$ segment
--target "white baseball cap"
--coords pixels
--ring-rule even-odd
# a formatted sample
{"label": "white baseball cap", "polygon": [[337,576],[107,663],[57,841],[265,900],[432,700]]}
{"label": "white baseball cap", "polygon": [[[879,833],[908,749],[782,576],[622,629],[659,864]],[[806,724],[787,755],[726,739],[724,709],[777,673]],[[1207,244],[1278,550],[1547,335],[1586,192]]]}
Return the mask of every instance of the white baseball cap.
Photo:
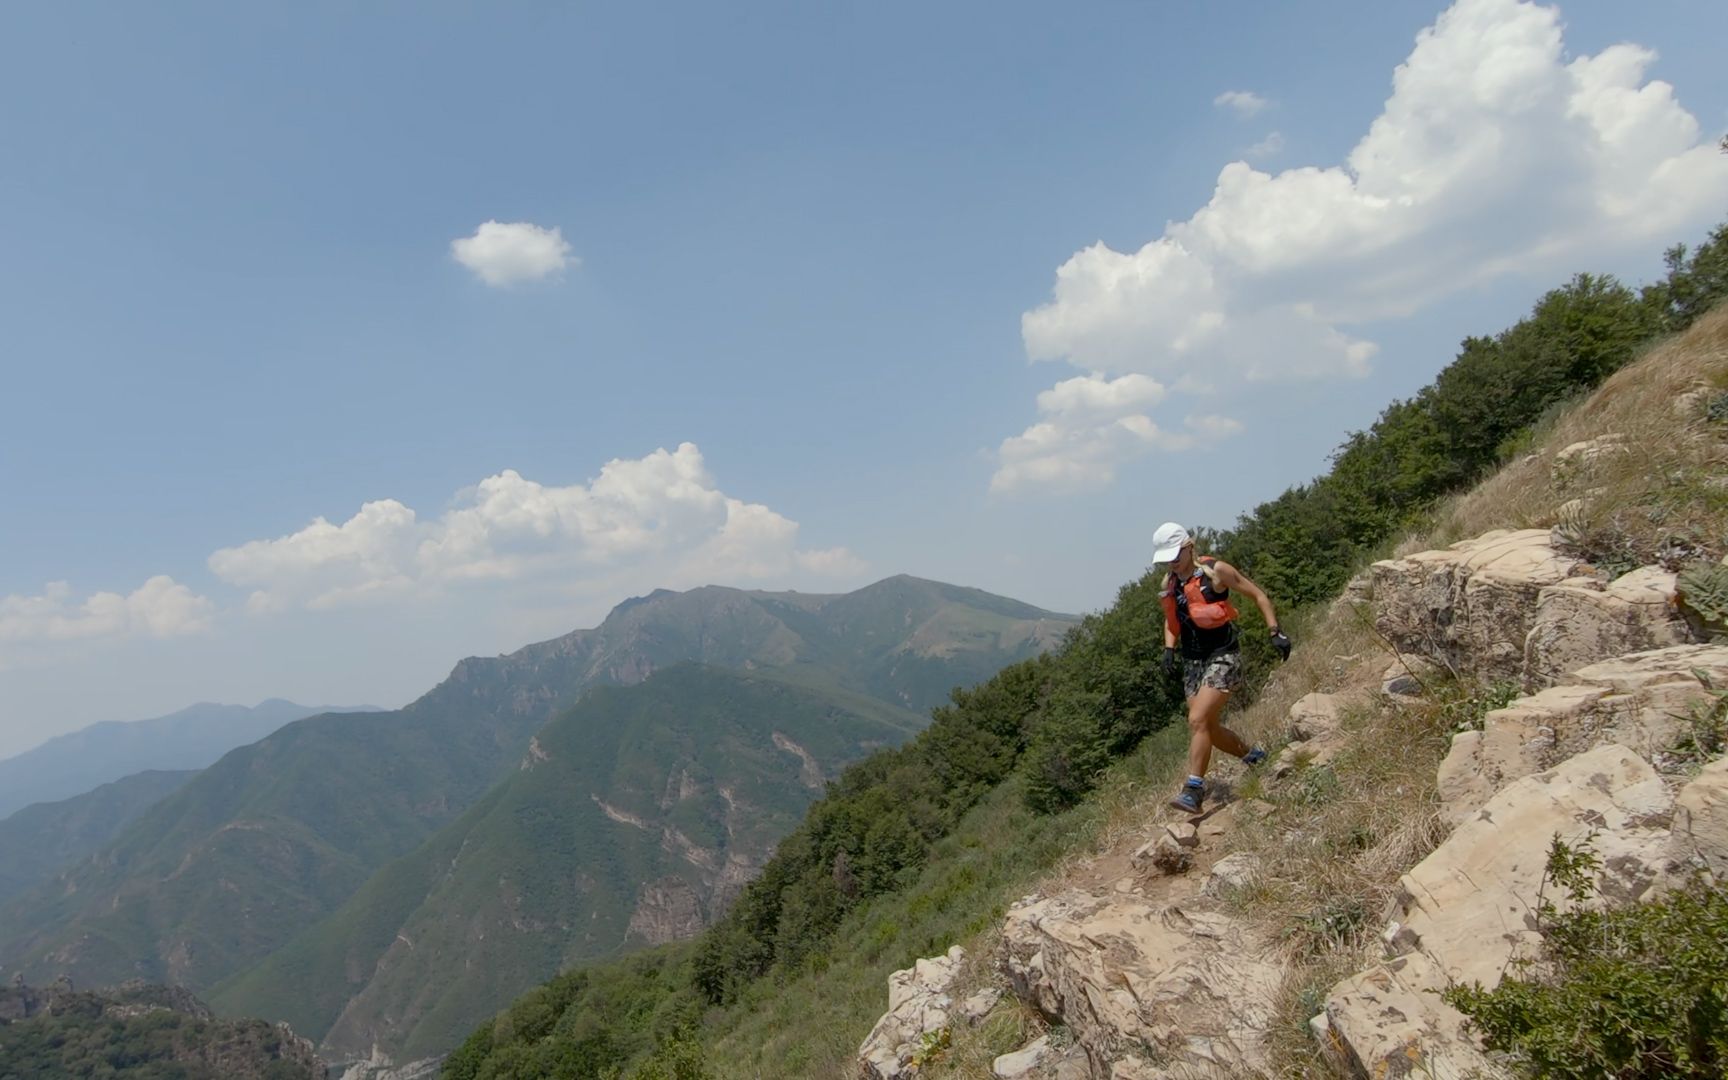
{"label": "white baseball cap", "polygon": [[1175,560],[1182,548],[1192,542],[1191,536],[1179,523],[1168,522],[1159,526],[1152,537],[1155,548],[1153,556],[1153,563],[1165,563]]}

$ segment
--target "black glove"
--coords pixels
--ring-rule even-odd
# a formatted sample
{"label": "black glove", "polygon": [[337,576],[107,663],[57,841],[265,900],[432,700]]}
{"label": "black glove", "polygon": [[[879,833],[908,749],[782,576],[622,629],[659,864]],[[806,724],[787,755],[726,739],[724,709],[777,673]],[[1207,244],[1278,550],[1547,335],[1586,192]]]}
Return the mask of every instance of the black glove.
{"label": "black glove", "polygon": [[1175,675],[1178,669],[1176,657],[1176,650],[1172,647],[1166,647],[1163,651],[1162,668],[1165,675],[1170,676]]}
{"label": "black glove", "polygon": [[1291,654],[1292,643],[1289,637],[1278,627],[1272,627],[1271,632],[1271,640],[1274,648],[1279,653],[1282,660],[1287,660]]}

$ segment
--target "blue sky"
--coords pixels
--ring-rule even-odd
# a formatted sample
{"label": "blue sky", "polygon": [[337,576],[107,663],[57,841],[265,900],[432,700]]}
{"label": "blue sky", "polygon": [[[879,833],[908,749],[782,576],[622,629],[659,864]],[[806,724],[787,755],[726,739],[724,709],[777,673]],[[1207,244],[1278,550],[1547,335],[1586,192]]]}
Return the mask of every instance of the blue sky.
{"label": "blue sky", "polygon": [[[1728,160],[1712,150],[1728,123],[1728,8],[1705,2],[1522,4],[1155,4],[646,5],[34,5],[0,13],[0,366],[5,422],[0,435],[0,756],[91,721],[149,716],[201,699],[403,703],[469,653],[494,653],[595,621],[626,595],[705,582],[836,591],[902,571],[975,585],[1062,610],[1096,610],[1145,566],[1157,522],[1220,523],[1319,471],[1343,435],[1434,376],[1466,334],[1496,331],[1575,269],[1652,277],[1668,243],[1697,239],[1728,210]],[[511,227],[466,266],[453,246],[490,222]]]}

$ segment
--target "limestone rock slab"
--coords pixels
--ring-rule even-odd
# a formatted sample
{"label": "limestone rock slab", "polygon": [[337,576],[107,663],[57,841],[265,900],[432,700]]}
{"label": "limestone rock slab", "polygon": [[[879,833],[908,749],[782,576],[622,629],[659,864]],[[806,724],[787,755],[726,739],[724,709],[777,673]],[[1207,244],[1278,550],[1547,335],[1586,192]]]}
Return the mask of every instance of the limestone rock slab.
{"label": "limestone rock slab", "polygon": [[889,1009],[878,1021],[859,1049],[858,1056],[864,1075],[872,1080],[902,1080],[916,1072],[911,1060],[922,1047],[924,1036],[948,1026],[953,1002],[948,991],[957,976],[965,955],[962,947],[954,946],[943,956],[917,960],[913,968],[893,972],[889,979]]}
{"label": "limestone rock slab", "polygon": [[992,1065],[992,1073],[999,1080],[1018,1080],[1031,1074],[1050,1056],[1052,1049],[1047,1035],[1040,1037],[1021,1049],[995,1058]]}
{"label": "limestone rock slab", "polygon": [[1249,852],[1238,852],[1224,857],[1214,864],[1202,889],[1202,895],[1214,896],[1229,890],[1249,887],[1260,879],[1260,858]]}
{"label": "limestone rock slab", "polygon": [[1557,684],[1569,672],[1612,657],[1687,643],[1690,634],[1676,603],[1676,575],[1654,566],[1634,570],[1605,585],[1593,577],[1572,578],[1542,589],[1538,595],[1534,618],[1525,642],[1524,672],[1525,686],[1533,689]]}
{"label": "limestone rock slab", "polygon": [[1466,820],[1493,795],[1518,778],[1550,768],[1574,754],[1611,742],[1628,746],[1652,763],[1660,762],[1687,732],[1686,714],[1711,700],[1710,686],[1728,686],[1728,645],[1682,645],[1614,658],[1565,674],[1560,684],[1519,699],[1485,716],[1482,730],[1459,733],[1438,772],[1438,788],[1446,817],[1454,823]]}
{"label": "limestone rock slab", "polygon": [[1728,883],[1728,758],[1721,758],[1708,765],[1682,789],[1676,801],[1673,829],[1676,858],[1700,861],[1718,883]]}
{"label": "limestone rock slab", "polygon": [[1421,700],[1431,684],[1449,675],[1445,668],[1424,656],[1412,653],[1399,655],[1384,671],[1381,682],[1381,697],[1394,704],[1406,704]]}
{"label": "limestone rock slab", "polygon": [[1168,1064],[1240,1074],[1262,1070],[1266,1059],[1265,1041],[1282,972],[1269,958],[1274,952],[1229,916],[1182,902],[1160,904],[1134,897],[1065,893],[1011,910],[1006,923],[1004,969],[1018,996],[1069,1027],[1091,1062],[1094,1075],[1111,1076],[1124,1048],[1145,1045]]}
{"label": "limestone rock slab", "polygon": [[1303,741],[1330,737],[1338,731],[1341,714],[1349,700],[1348,695],[1320,693],[1310,693],[1296,701],[1290,708],[1287,715],[1287,725],[1289,736],[1293,741]]}
{"label": "limestone rock slab", "polygon": [[1522,678],[1525,646],[1541,590],[1574,576],[1583,563],[1554,549],[1549,530],[1494,531],[1446,548],[1375,563],[1371,569],[1376,608],[1376,627],[1401,652],[1427,656],[1450,669],[1487,680]]}
{"label": "limestone rock slab", "polygon": [[1464,1028],[1464,1019],[1435,993],[1452,984],[1476,982],[1493,988],[1513,956],[1526,955],[1539,943],[1533,911],[1554,834],[1573,843],[1594,832],[1592,845],[1603,865],[1602,896],[1615,903],[1643,900],[1671,884],[1668,823],[1674,806],[1671,794],[1651,766],[1628,747],[1608,744],[1566,761],[1554,769],[1519,779],[1495,796],[1401,880],[1397,924],[1386,937],[1404,954],[1339,983],[1328,996],[1323,1024],[1330,1049],[1348,1069],[1374,1075],[1426,1075],[1461,1078],[1478,1069],[1486,1076],[1500,1075]]}
{"label": "limestone rock slab", "polygon": [[973,994],[964,1001],[953,1014],[969,1024],[977,1024],[986,1018],[1001,1000],[1003,993],[1000,988],[988,987]]}

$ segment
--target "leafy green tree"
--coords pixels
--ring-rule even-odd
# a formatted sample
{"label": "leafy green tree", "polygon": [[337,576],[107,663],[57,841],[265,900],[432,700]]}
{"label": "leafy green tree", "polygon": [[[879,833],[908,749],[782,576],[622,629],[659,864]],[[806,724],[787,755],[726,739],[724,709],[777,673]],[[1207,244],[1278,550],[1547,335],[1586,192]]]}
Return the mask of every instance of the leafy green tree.
{"label": "leafy green tree", "polygon": [[1683,329],[1728,296],[1728,223],[1715,228],[1705,243],[1690,253],[1685,245],[1677,245],[1664,253],[1668,276],[1664,281],[1645,290],[1644,296],[1657,310],[1667,329],[1673,331]]}

